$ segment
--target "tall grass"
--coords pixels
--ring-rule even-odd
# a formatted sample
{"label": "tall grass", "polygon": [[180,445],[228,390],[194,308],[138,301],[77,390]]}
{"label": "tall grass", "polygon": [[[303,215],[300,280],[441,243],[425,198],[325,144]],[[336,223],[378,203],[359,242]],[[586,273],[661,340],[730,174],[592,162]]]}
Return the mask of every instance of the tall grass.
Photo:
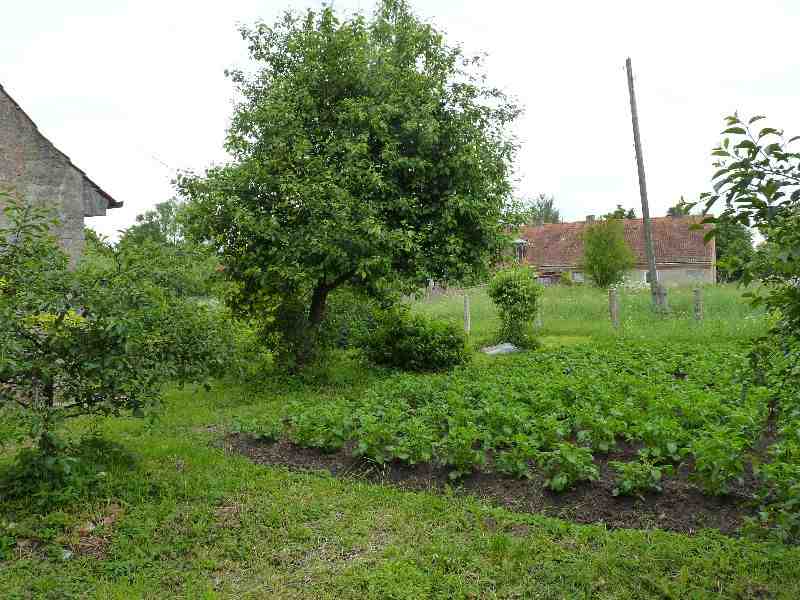
{"label": "tall grass", "polygon": [[[762,310],[753,309],[742,295],[744,290],[733,285],[703,286],[704,319],[699,322],[694,319],[693,287],[668,288],[669,314],[661,315],[652,310],[649,289],[639,290],[619,289],[620,327],[617,331],[611,325],[608,308],[608,292],[594,287],[581,285],[572,287],[554,286],[546,288],[542,299],[540,336],[546,341],[567,343],[620,336],[633,340],[644,339],[697,343],[708,343],[746,339],[764,332],[768,319]],[[471,337],[475,344],[496,343],[500,323],[495,309],[483,288],[473,288],[466,291],[470,298],[472,328]],[[463,295],[451,295],[415,302],[415,309],[433,316],[455,322],[463,322]]]}

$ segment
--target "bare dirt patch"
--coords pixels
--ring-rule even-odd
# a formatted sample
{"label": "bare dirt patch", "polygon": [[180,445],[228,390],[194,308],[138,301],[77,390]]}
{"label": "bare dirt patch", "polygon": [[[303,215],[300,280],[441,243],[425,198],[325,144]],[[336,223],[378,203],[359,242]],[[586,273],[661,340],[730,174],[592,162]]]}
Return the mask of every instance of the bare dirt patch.
{"label": "bare dirt patch", "polygon": [[600,481],[580,485],[574,490],[558,494],[544,488],[544,478],[536,475],[530,480],[518,480],[494,473],[488,468],[474,473],[455,483],[450,480],[446,469],[430,464],[411,466],[398,463],[391,463],[381,466],[351,455],[348,448],[332,454],[325,454],[316,450],[296,446],[285,440],[266,444],[238,434],[230,434],[224,440],[225,451],[240,453],[259,464],[285,467],[301,471],[326,471],[337,477],[352,477],[411,490],[441,491],[449,486],[487,502],[517,511],[542,514],[585,524],[598,523],[613,528],[660,529],[692,534],[708,527],[730,535],[735,534],[747,517],[755,514],[754,494],[757,484],[749,470],[744,483],[726,497],[712,497],[704,495],[688,479],[690,465],[684,465],[664,481],[663,493],[634,497],[616,497],[612,495],[616,474],[609,463],[615,460],[632,460],[638,451],[635,446],[621,444],[617,451],[594,458],[600,472]]}

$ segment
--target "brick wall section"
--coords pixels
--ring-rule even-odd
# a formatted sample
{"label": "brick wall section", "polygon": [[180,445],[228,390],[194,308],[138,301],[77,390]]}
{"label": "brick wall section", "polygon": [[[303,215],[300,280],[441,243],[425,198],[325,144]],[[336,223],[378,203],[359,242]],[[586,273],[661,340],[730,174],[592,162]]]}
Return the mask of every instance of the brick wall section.
{"label": "brick wall section", "polygon": [[[106,209],[121,206],[104,192],[41,134],[34,123],[0,85],[0,189],[17,195],[32,203],[52,207],[60,222],[55,233],[73,263],[81,256],[84,246],[84,217],[106,215]],[[0,224],[4,220],[0,211]]]}

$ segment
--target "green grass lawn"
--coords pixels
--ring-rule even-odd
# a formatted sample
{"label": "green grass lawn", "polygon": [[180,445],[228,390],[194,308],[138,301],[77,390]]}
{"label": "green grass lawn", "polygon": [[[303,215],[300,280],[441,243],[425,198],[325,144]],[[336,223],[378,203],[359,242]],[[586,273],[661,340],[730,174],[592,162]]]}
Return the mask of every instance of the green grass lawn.
{"label": "green grass lawn", "polygon": [[[210,392],[197,387],[167,392],[161,416],[155,420],[127,419],[74,423],[73,433],[94,429],[132,454],[136,467],[126,468],[123,461],[109,459],[107,476],[77,500],[42,513],[31,498],[0,504],[0,598],[653,598],[800,598],[800,549],[705,531],[689,536],[659,531],[612,530],[496,508],[462,495],[404,491],[355,479],[338,479],[320,473],[300,473],[257,465],[240,455],[226,453],[219,443],[237,419],[275,415],[292,402],[323,406],[335,399],[357,398],[394,375],[366,367],[347,355],[338,357],[332,368],[309,373],[301,379],[276,378],[253,385],[217,384]],[[639,295],[623,297],[624,337],[632,341],[651,334],[665,340],[736,341],[763,330],[764,323],[742,304],[735,289],[707,290],[707,319],[701,326],[684,317],[653,319]],[[552,344],[608,339],[615,334],[606,323],[603,293],[587,289],[547,290],[543,333]],[[491,341],[495,319],[487,302],[476,294],[473,303],[474,338]],[[460,299],[421,305],[422,310],[459,319]],[[675,292],[672,306],[679,308],[691,292]],[[7,447],[1,461],[7,464],[14,447]],[[479,356],[476,365],[486,367],[489,359]]]}
{"label": "green grass lawn", "polygon": [[[650,307],[650,290],[619,290],[620,316],[621,330],[615,331],[610,322],[607,293],[589,286],[579,285],[571,287],[553,286],[545,288],[542,300],[542,328],[540,332],[545,341],[577,342],[622,336],[633,341],[644,339],[659,339],[677,342],[705,340],[735,340],[747,338],[764,330],[764,316],[759,312],[753,311],[742,299],[743,290],[731,285],[703,286],[704,318],[700,324],[693,319],[693,289],[689,287],[668,288],[670,315],[662,317],[654,315]],[[470,298],[472,337],[476,345],[496,342],[496,332],[500,324],[495,310],[484,288],[479,287],[466,290]],[[447,296],[420,301],[416,306],[420,311],[461,324],[463,320],[463,294],[454,293]]]}

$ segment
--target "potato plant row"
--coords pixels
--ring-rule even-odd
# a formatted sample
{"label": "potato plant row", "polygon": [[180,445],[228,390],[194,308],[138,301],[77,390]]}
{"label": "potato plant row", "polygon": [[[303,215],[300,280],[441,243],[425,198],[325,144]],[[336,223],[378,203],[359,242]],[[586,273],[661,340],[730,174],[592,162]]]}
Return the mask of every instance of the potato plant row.
{"label": "potato plant row", "polygon": [[754,384],[745,350],[734,346],[716,347],[612,343],[544,350],[505,357],[459,368],[446,375],[394,375],[382,380],[361,397],[311,405],[299,401],[288,406],[283,421],[250,425],[251,432],[271,439],[284,433],[297,445],[333,452],[352,441],[355,453],[376,462],[435,463],[448,468],[454,480],[480,469],[490,469],[518,478],[531,477],[538,469],[552,490],[562,491],[599,476],[594,457],[612,452],[624,442],[639,450],[636,461],[611,463],[619,474],[616,494],[634,494],[660,490],[662,479],[683,461],[691,467],[691,476],[707,494],[724,495],[743,477],[749,453],[760,437],[768,414],[769,394],[768,386]]}

